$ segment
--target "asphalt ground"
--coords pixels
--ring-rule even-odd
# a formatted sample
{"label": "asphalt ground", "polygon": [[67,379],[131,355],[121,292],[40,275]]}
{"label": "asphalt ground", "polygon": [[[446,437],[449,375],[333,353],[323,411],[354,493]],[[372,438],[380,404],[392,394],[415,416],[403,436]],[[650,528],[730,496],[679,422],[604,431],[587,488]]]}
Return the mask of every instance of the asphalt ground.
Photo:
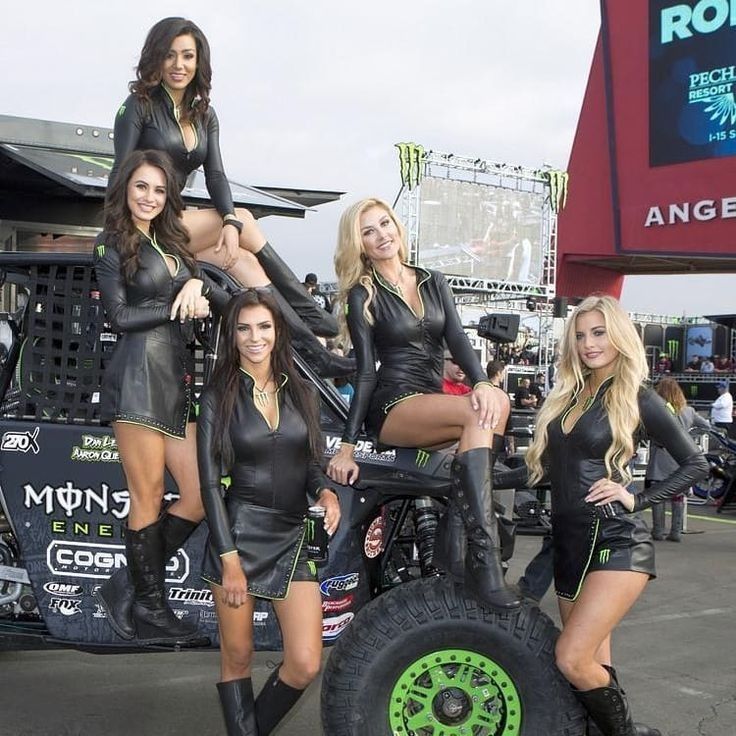
{"label": "asphalt ground", "polygon": [[[614,635],[614,660],[621,682],[627,691],[635,719],[659,727],[665,736],[736,736],[736,512],[717,517],[712,509],[690,509],[689,530],[682,543],[657,542],[658,579],[652,582]],[[56,649],[52,651],[0,652],[0,736],[220,736],[224,733],[215,686],[218,675],[218,653],[197,651],[166,654],[96,655]],[[319,683],[313,685],[278,732],[278,736],[303,736],[321,733],[319,711]],[[537,537],[519,537],[508,579],[516,580],[541,543]],[[270,664],[278,662],[278,654],[258,653],[253,674],[256,690],[267,679]],[[555,597],[548,592],[540,606],[557,621]]]}

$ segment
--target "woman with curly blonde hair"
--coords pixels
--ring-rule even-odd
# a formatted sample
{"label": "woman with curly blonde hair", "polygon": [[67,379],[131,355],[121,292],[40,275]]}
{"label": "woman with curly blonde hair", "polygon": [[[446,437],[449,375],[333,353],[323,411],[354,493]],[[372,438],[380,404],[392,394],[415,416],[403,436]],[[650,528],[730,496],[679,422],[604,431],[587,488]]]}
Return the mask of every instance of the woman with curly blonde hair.
{"label": "woman with curly blonde hair", "polygon": [[[519,597],[506,586],[500,561],[497,523],[492,508],[492,484],[493,450],[503,439],[501,434],[510,410],[507,395],[488,381],[460,322],[449,287],[442,274],[407,264],[406,233],[388,204],[376,198],[361,200],[342,213],[335,263],[344,310],[339,310],[354,347],[357,364],[354,394],[340,448],[328,465],[328,475],[343,485],[356,481],[359,469],[352,456],[364,421],[368,431],[384,445],[429,448],[459,442],[458,451],[452,466],[452,493],[433,561],[464,582],[465,589],[483,603],[503,609],[518,607]],[[470,380],[473,390],[465,396],[442,395],[444,343]]]}
{"label": "woman with curly blonde hair", "polygon": [[[594,295],[583,300],[566,325],[555,386],[538,414],[535,437],[526,457],[533,484],[547,477],[552,487],[552,517],[555,583],[563,629],[556,646],[557,666],[571,684],[593,721],[605,736],[659,735],[659,730],[633,724],[624,693],[611,666],[610,640],[612,632],[643,591],[648,580],[655,577],[654,549],[646,523],[634,513],[677,495],[709,471],[703,455],[659,396],[644,385],[647,369],[643,346],[631,321],[614,297]],[[666,448],[678,465],[666,478],[635,495],[630,490],[632,478],[629,464],[638,442],[646,436]]]}

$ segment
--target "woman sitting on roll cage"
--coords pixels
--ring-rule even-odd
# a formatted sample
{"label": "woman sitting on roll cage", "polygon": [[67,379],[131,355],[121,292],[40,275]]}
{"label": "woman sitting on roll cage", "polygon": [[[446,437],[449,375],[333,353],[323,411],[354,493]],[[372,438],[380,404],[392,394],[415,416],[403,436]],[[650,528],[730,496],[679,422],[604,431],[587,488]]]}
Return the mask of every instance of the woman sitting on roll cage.
{"label": "woman sitting on roll cage", "polygon": [[313,334],[330,337],[337,333],[337,323],[331,315],[317,305],[290,269],[263,237],[252,238],[255,222],[249,210],[234,208],[230,186],[225,174],[219,146],[219,122],[210,102],[211,77],[210,50],[206,37],[195,23],[179,16],[160,20],[150,29],[141,52],[135,80],[130,83],[130,94],[118,111],[114,127],[115,162],[109,176],[109,188],[114,185],[121,163],[132,150],[157,149],[168,153],[174,164],[176,185],[182,191],[191,172],[203,165],[208,192],[216,209],[189,209],[182,211],[181,218],[189,236],[188,250],[200,260],[214,264],[226,270],[243,286],[268,289],[275,297],[289,325],[296,347],[318,374],[327,377],[347,375],[355,369],[353,360],[327,352]]}
{"label": "woman sitting on roll cage", "polygon": [[[220,633],[221,679],[218,688],[229,736],[268,736],[320,670],[322,647],[322,611],[315,564],[309,560],[304,539],[304,517],[310,504],[325,508],[324,527],[332,535],[341,519],[338,501],[319,465],[323,450],[317,397],[296,371],[291,356],[289,334],[275,301],[267,294],[250,289],[232,299],[223,320],[218,361],[211,382],[202,394],[197,443],[202,493],[211,534],[203,563],[203,578],[211,584]],[[255,597],[270,598],[281,628],[285,661],[273,672],[254,704],[250,670],[253,647],[253,614]],[[222,469],[230,475],[232,481],[224,499],[220,493]]]}
{"label": "woman sitting on roll cage", "polygon": [[[210,282],[186,249],[187,233],[180,218],[182,203],[168,155],[153,150],[132,152],[121,165],[119,176],[107,194],[104,231],[97,237],[94,253],[95,269],[104,308],[113,329],[121,334],[102,380],[101,420],[111,421],[130,495],[130,509],[125,537],[127,564],[95,592],[111,626],[121,637],[150,643],[176,641],[194,636],[195,628],[178,619],[167,604],[164,587],[165,564],[174,552],[182,545],[204,516],[197,474],[195,427],[191,414],[193,361],[187,346],[191,338],[191,319],[208,316],[210,299],[223,306],[230,296]],[[163,513],[164,474],[167,467],[179,488],[180,499]]]}
{"label": "woman sitting on roll cage", "polygon": [[[432,448],[458,442],[458,451],[452,465],[452,489],[447,513],[443,516],[433,562],[464,582],[464,588],[481,602],[502,609],[516,608],[521,601],[506,585],[501,564],[497,523],[492,507],[492,471],[494,456],[504,439],[493,431],[504,427],[510,410],[507,394],[489,384],[459,320],[449,286],[440,273],[408,265],[405,230],[388,204],[378,198],[359,200],[344,212],[340,221],[335,263],[344,310],[340,310],[355,351],[358,366],[353,397],[340,449],[328,464],[328,475],[341,484],[354,483],[359,471],[352,454],[364,420],[368,430],[385,446]],[[443,343],[471,381],[474,390],[466,396],[442,395]]]}
{"label": "woman sitting on roll cage", "polygon": [[[534,439],[526,455],[532,485],[547,477],[551,485],[554,577],[563,629],[556,646],[557,666],[570,683],[594,724],[604,736],[659,736],[660,731],[633,722],[625,696],[611,663],[611,634],[655,575],[654,548],[647,525],[636,513],[681,493],[709,471],[701,451],[655,391],[643,385],[649,372],[642,342],[630,320],[617,301],[609,296],[590,296],[581,303],[567,322],[554,386],[537,416]],[[674,461],[674,469],[664,478],[634,495],[631,490],[632,476],[629,465],[639,441],[646,438],[666,449]]]}

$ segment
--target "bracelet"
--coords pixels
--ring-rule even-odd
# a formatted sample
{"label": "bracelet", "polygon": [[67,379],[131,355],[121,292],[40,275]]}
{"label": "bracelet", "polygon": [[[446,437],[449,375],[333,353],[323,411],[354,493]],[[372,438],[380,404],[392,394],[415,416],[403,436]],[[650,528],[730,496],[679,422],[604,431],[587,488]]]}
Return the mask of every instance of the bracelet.
{"label": "bracelet", "polygon": [[243,222],[239,220],[233,216],[234,217],[227,217],[223,223],[223,227],[227,225],[232,225],[237,230],[239,234],[242,233],[243,227]]}
{"label": "bracelet", "polygon": [[212,292],[212,287],[208,285],[203,282],[203,286],[201,292],[201,296],[207,298],[209,297]]}
{"label": "bracelet", "polygon": [[343,441],[341,441],[341,444],[340,449],[345,446],[350,447],[354,452],[356,445],[357,444]]}
{"label": "bracelet", "polygon": [[235,554],[238,554],[238,550],[233,550],[226,552],[219,555],[221,559],[228,556]]}

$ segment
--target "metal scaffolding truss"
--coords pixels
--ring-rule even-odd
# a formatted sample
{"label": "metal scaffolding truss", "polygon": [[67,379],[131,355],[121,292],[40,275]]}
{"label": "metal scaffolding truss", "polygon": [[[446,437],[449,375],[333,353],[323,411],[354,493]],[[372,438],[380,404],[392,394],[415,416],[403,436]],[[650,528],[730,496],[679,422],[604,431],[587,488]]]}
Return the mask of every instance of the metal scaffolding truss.
{"label": "metal scaffolding truss", "polygon": [[[461,156],[448,153],[428,151],[423,160],[423,178],[449,179],[544,195],[541,236],[543,251],[542,284],[536,284],[460,276],[452,275],[452,267],[471,261],[471,257],[465,253],[452,254],[433,266],[447,273],[449,282],[456,295],[478,295],[476,303],[495,302],[499,297],[506,296],[510,299],[532,297],[547,301],[555,297],[557,236],[557,216],[552,207],[548,180],[544,176],[544,169],[539,170],[481,159]],[[403,186],[397,197],[396,204],[399,214],[407,229],[409,244],[409,261],[415,265],[419,260],[418,245],[421,226],[420,218],[421,182],[413,189]]]}

